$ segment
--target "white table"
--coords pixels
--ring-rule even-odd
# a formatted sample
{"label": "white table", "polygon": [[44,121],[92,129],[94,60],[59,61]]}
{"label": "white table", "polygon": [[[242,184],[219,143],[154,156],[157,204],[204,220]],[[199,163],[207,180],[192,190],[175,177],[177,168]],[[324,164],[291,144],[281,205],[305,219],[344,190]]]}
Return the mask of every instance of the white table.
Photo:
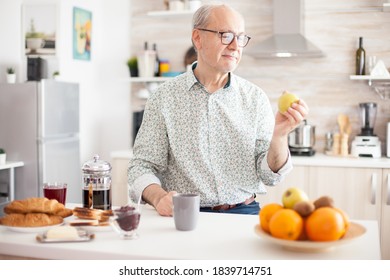
{"label": "white table", "polygon": [[8,196],[8,200],[10,201],[14,200],[15,190],[15,181],[14,168],[24,166],[24,162],[20,162],[6,162],[6,164],[0,165],[0,170],[4,170],[9,169],[9,183]]}
{"label": "white table", "polygon": [[[58,243],[46,244],[38,243],[35,239],[36,233],[16,233],[0,225],[0,255],[10,255],[44,259],[176,259],[213,260],[238,259],[242,260],[259,259],[273,260],[326,259],[380,259],[380,250],[378,226],[377,221],[354,221],[366,227],[367,231],[364,235],[350,243],[337,247],[330,251],[318,253],[306,253],[289,251],[268,242],[255,234],[254,229],[259,217],[250,215],[201,213],[197,227],[194,231],[184,232],[175,230],[173,218],[159,216],[155,210],[149,206],[144,205],[139,228],[139,238],[135,240],[122,240],[114,231],[97,232],[94,241],[79,243]],[[73,207],[78,205],[72,204],[67,207]]]}

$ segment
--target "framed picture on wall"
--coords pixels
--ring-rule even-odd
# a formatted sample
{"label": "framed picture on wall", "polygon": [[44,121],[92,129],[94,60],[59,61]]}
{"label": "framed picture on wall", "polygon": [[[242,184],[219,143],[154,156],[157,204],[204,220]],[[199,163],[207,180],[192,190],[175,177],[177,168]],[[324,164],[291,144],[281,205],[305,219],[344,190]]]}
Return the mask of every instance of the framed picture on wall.
{"label": "framed picture on wall", "polygon": [[91,12],[74,6],[73,11],[73,58],[79,60],[87,60],[87,61],[91,60],[91,46],[92,16]]}
{"label": "framed picture on wall", "polygon": [[23,26],[25,42],[25,46],[24,46],[26,55],[55,55],[57,20],[57,6],[53,4],[40,4],[23,4]]}

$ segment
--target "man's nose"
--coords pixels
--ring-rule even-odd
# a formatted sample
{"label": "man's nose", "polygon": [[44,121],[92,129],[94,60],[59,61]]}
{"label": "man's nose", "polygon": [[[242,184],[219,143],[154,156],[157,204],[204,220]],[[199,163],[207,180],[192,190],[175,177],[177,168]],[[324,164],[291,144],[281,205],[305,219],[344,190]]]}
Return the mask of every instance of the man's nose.
{"label": "man's nose", "polygon": [[234,50],[238,49],[239,46],[238,45],[237,35],[236,37],[235,35],[232,41],[228,46],[229,49],[234,49]]}

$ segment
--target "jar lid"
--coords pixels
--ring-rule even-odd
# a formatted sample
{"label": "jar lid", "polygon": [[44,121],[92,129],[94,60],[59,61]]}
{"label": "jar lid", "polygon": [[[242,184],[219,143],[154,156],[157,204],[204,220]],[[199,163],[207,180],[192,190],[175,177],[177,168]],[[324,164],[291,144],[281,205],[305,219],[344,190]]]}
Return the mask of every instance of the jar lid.
{"label": "jar lid", "polygon": [[93,160],[88,161],[83,165],[82,169],[84,173],[88,173],[92,174],[97,173],[105,173],[110,171],[111,170],[111,166],[110,163],[107,162],[102,160],[99,160],[99,156],[97,155],[95,155]]}

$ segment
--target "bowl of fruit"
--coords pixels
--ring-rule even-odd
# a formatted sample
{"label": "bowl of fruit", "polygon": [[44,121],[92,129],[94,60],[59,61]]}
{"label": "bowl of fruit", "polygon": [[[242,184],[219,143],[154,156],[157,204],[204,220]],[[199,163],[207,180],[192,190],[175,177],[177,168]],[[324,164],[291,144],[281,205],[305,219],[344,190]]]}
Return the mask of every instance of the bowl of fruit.
{"label": "bowl of fruit", "polygon": [[348,214],[340,208],[335,206],[333,199],[328,196],[322,196],[314,200],[310,200],[306,193],[302,190],[295,187],[290,187],[284,192],[282,198],[282,203],[270,203],[263,206],[259,212],[259,224],[255,226],[255,233],[262,238],[274,244],[279,245],[286,249],[297,251],[308,251],[312,252],[329,250],[352,241],[364,234],[366,230],[363,226],[350,221]]}

